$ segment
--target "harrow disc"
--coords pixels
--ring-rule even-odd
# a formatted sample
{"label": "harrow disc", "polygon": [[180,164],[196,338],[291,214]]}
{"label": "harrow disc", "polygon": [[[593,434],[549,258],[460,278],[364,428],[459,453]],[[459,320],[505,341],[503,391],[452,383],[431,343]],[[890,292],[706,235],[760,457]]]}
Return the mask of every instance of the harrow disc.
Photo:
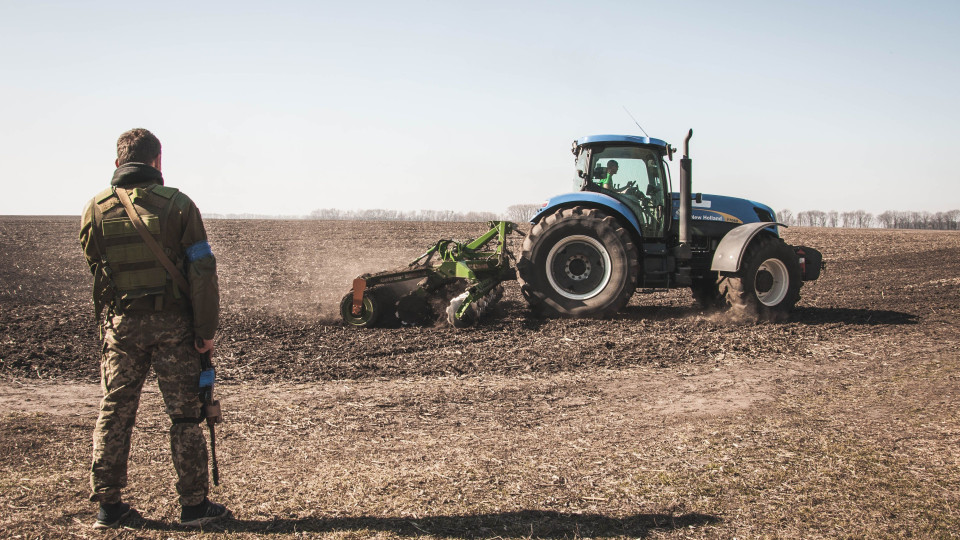
{"label": "harrow disc", "polygon": [[456,314],[460,309],[469,294],[467,291],[452,299],[446,311],[448,323],[457,328],[461,328],[471,326],[475,321],[477,317],[476,310],[476,304],[471,305],[461,318],[457,318]]}
{"label": "harrow disc", "polygon": [[493,305],[501,299],[504,291],[502,284],[498,284],[483,297],[472,303],[461,317],[457,319],[456,314],[468,297],[470,291],[466,291],[454,298],[450,303],[446,311],[448,323],[457,328],[461,328],[470,326],[487,313]]}
{"label": "harrow disc", "polygon": [[416,291],[400,298],[396,303],[396,318],[404,325],[418,325],[423,324],[434,316],[425,294],[417,294]]}

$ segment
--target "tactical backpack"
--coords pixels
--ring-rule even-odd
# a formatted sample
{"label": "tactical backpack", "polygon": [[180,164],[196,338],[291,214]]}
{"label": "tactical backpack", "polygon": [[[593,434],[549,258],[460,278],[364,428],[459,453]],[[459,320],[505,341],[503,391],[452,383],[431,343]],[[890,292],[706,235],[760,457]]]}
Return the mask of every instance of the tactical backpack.
{"label": "tactical backpack", "polygon": [[[122,187],[111,187],[98,194],[93,203],[94,218],[91,241],[95,242],[101,257],[99,272],[95,270],[95,281],[99,279],[103,283],[95,283],[95,304],[98,320],[105,305],[110,305],[115,312],[121,313],[128,308],[162,310],[184,303],[185,296],[172,281],[179,277],[183,281],[182,262],[170,248],[161,248],[165,256],[173,262],[174,275],[168,270],[137,230],[137,225],[143,226],[152,238],[161,246],[171,210],[175,205],[180,190],[156,184],[128,190]],[[127,194],[142,222],[138,224],[131,220],[118,194],[119,190]],[[152,297],[152,304],[147,297]]]}

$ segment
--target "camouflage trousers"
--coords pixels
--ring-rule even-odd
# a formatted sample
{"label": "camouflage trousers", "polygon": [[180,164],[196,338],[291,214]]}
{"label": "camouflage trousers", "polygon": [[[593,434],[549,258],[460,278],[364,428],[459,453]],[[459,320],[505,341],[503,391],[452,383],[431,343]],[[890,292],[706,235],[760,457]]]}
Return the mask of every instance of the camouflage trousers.
{"label": "camouflage trousers", "polygon": [[178,479],[176,486],[182,505],[195,505],[203,501],[209,491],[207,447],[202,429],[197,422],[184,422],[177,419],[200,419],[202,406],[198,396],[198,386],[201,359],[193,346],[193,332],[190,318],[179,313],[149,312],[108,316],[104,327],[101,363],[101,382],[103,393],[98,420],[93,435],[93,458],[91,474],[92,500],[110,504],[120,500],[122,490],[127,484],[127,466],[133,429],[142,389],[150,368],[154,368],[167,413],[173,421],[170,431],[171,454]]}

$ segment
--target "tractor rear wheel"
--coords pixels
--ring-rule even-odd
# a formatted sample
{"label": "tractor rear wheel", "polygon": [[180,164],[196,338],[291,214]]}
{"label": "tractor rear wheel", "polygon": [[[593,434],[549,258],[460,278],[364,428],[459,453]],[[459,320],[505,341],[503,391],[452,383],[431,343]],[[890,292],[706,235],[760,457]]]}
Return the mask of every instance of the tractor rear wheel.
{"label": "tractor rear wheel", "polygon": [[521,256],[517,263],[518,277],[522,293],[533,311],[545,316],[602,317],[614,314],[626,304],[636,288],[639,265],[638,252],[627,231],[611,216],[592,208],[575,207],[556,211],[536,224],[524,240]]}
{"label": "tractor rear wheel", "polygon": [[724,294],[733,314],[747,318],[755,318],[763,320],[784,320],[798,300],[801,281],[799,262],[796,253],[780,239],[770,236],[756,238],[748,247],[739,271],[735,273],[722,273],[719,280],[719,291]]}

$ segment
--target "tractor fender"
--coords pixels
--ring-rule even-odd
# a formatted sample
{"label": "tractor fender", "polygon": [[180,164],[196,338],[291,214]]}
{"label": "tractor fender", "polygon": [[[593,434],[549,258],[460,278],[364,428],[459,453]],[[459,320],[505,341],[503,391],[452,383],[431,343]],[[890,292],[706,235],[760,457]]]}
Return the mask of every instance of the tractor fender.
{"label": "tractor fender", "polygon": [[731,230],[721,239],[712,261],[711,270],[719,272],[738,272],[746,249],[752,239],[763,230],[775,226],[787,226],[780,223],[770,222],[758,222],[741,225]]}
{"label": "tractor fender", "polygon": [[560,195],[550,198],[540,210],[531,218],[530,222],[536,224],[543,218],[551,214],[558,208],[567,208],[579,205],[598,208],[617,218],[622,218],[623,222],[629,223],[633,234],[640,236],[641,232],[640,224],[629,207],[616,199],[606,194],[590,192],[578,192]]}

